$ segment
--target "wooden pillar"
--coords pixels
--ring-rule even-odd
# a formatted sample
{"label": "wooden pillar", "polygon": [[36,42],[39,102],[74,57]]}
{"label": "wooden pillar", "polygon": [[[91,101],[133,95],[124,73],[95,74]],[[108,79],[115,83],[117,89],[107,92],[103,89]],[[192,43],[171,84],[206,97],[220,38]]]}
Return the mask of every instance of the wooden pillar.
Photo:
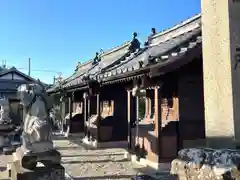
{"label": "wooden pillar", "polygon": [[101,118],[100,109],[100,94],[98,94],[96,95],[97,101],[97,140],[98,142],[101,141],[100,123]]}
{"label": "wooden pillar", "polygon": [[239,109],[240,103],[240,30],[240,0],[201,0],[202,18],[203,64],[204,99],[205,119],[205,129],[207,145],[214,148],[232,148],[240,143],[240,113]]}
{"label": "wooden pillar", "polygon": [[154,160],[158,163],[160,162],[161,154],[161,127],[162,121],[161,117],[162,119],[161,112],[162,114],[161,109],[161,101],[162,101],[160,88],[159,87],[155,87],[154,92],[155,109],[155,126],[154,135],[156,138],[156,142],[153,142],[157,144],[156,148],[156,152]]}
{"label": "wooden pillar", "polygon": [[60,98],[61,106],[61,131],[64,132],[64,125],[65,111],[65,104],[64,97],[62,97]]}
{"label": "wooden pillar", "polygon": [[73,104],[75,96],[74,98],[75,94],[75,91],[74,93],[73,91],[69,99],[69,116],[68,129],[68,133],[72,132],[71,131],[71,124],[73,109]]}
{"label": "wooden pillar", "polygon": [[137,140],[136,144],[139,148],[139,98],[140,97],[136,96],[136,136]]}
{"label": "wooden pillar", "polygon": [[132,125],[131,120],[131,108],[132,110],[131,105],[131,91],[129,90],[127,91],[128,97],[127,95],[128,101],[128,150],[131,151],[132,147],[132,133],[131,129]]}
{"label": "wooden pillar", "polygon": [[146,92],[146,111],[145,109],[147,116],[147,118],[151,118],[152,114],[155,114],[153,113],[154,111],[154,103],[152,95],[152,89],[147,89]]}
{"label": "wooden pillar", "polygon": [[91,109],[91,99],[89,95],[88,100],[88,104],[87,102],[88,108],[88,127],[87,131],[88,141],[92,140],[91,139],[90,134],[90,123]]}
{"label": "wooden pillar", "polygon": [[72,118],[73,106],[74,92],[71,94],[73,95],[69,97],[69,120],[73,119]]}
{"label": "wooden pillar", "polygon": [[84,134],[86,138],[87,134],[87,123],[86,125],[88,118],[88,107],[87,109],[88,105],[87,97],[88,99],[87,94],[88,93],[84,93],[84,98],[83,96],[84,100],[84,112],[83,110],[84,114]]}
{"label": "wooden pillar", "polygon": [[149,97],[146,96],[145,99],[145,117],[143,118],[149,118],[150,116],[150,110],[149,112],[150,103],[149,103],[150,101]]}

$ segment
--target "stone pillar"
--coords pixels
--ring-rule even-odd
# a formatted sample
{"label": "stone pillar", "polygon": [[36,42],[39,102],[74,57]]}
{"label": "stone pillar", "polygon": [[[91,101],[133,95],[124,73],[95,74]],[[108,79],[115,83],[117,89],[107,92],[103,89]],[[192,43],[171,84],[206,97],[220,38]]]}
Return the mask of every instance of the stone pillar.
{"label": "stone pillar", "polygon": [[236,108],[240,108],[240,63],[238,63],[239,59],[240,35],[240,0],[201,0],[202,16],[202,27],[203,49],[204,98],[205,104],[205,128],[207,141],[207,145],[213,147],[235,147],[235,142],[239,142],[240,138],[240,111]]}

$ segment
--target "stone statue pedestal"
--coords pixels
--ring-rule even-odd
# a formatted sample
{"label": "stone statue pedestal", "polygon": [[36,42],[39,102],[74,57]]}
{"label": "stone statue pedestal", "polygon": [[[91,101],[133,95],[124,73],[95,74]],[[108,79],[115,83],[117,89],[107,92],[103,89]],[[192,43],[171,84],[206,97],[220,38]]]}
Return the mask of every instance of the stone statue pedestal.
{"label": "stone statue pedestal", "polygon": [[37,152],[30,152],[26,153],[22,147],[22,146],[18,148],[17,148],[15,153],[13,154],[13,158],[18,161],[23,168],[30,169],[34,170],[36,167],[38,162],[42,163],[46,167],[50,167],[59,165],[61,162],[61,154],[55,149],[50,150],[50,151],[41,152],[35,153]]}
{"label": "stone statue pedestal", "polygon": [[22,167],[19,161],[14,161],[11,165],[11,179],[14,180],[65,180],[65,171],[63,166],[59,165],[57,165],[49,167],[42,166],[38,166],[33,170],[26,169]]}

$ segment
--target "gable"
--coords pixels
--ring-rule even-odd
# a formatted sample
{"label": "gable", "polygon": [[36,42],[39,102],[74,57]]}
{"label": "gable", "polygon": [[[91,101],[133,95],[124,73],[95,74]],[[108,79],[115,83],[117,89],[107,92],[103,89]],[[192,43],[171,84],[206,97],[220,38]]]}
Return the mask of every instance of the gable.
{"label": "gable", "polygon": [[13,73],[13,80],[29,80],[25,78],[25,77],[20,75],[16,73]]}
{"label": "gable", "polygon": [[18,80],[23,81],[24,81],[28,80],[26,81],[30,80],[21,75],[17,73],[13,72],[10,72],[1,76],[0,77],[1,80],[16,80],[20,81]]}
{"label": "gable", "polygon": [[12,78],[12,73],[8,73],[0,77],[1,80],[12,80],[13,76]]}

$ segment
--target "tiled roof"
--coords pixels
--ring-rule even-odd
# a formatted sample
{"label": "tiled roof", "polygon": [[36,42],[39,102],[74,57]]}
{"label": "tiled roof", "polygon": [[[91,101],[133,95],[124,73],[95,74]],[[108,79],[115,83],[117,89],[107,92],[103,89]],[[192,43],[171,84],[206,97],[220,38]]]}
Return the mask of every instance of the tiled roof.
{"label": "tiled roof", "polygon": [[176,56],[180,53],[185,52],[189,49],[191,49],[192,44],[188,44],[196,41],[197,37],[201,36],[201,28],[200,15],[197,16],[186,21],[182,23],[175,28],[167,29],[169,30],[157,34],[152,37],[151,42],[148,47],[143,48],[138,52],[132,53],[132,55],[123,60],[121,63],[109,69],[103,73],[99,75],[99,79],[105,81],[110,77],[128,72],[137,70],[141,68],[139,62],[143,62],[143,67],[149,65],[149,58],[153,58],[160,57],[160,59],[164,59],[164,61],[168,59],[168,57],[172,55]]}
{"label": "tiled roof", "polygon": [[110,53],[104,54],[101,56],[101,61],[93,68],[88,72],[90,76],[94,76],[101,72],[102,71],[106,69],[110,66],[115,62],[122,58],[123,57],[129,52],[128,47],[129,47],[129,43],[126,44],[120,48],[119,48],[114,51]]}
{"label": "tiled roof", "polygon": [[55,85],[53,85],[53,86],[47,89],[46,91],[49,92],[53,92],[57,91],[59,87]]}
{"label": "tiled roof", "polygon": [[96,78],[96,75],[100,73],[106,69],[111,66],[122,58],[124,57],[125,59],[125,56],[128,52],[128,48],[130,44],[131,43],[127,42],[122,45],[107,51],[108,52],[104,52],[101,56],[100,55],[101,61],[94,65],[92,65],[92,62],[86,65],[84,69],[80,69],[77,76],[71,77],[72,80],[71,81],[67,80],[67,83],[64,83],[63,86],[65,88],[72,86],[74,86],[82,83],[83,81],[83,76],[87,74],[88,75],[92,78]]}
{"label": "tiled roof", "polygon": [[197,15],[171,28],[156,34],[150,38],[149,45],[141,49],[137,50],[129,55],[128,47],[130,43],[128,42],[121,46],[104,53],[101,56],[101,61],[96,65],[92,65],[89,60],[88,65],[82,65],[76,73],[73,76],[69,77],[63,87],[66,88],[82,84],[83,85],[83,79],[84,75],[88,75],[92,78],[105,82],[111,81],[115,78],[126,75],[132,72],[136,72],[145,68],[155,65],[163,66],[169,64],[176,61],[185,55],[190,51],[196,47],[201,46],[202,39],[201,38],[201,15]]}
{"label": "tiled roof", "polygon": [[63,87],[68,87],[72,85],[78,84],[78,81],[77,80],[87,72],[92,66],[92,60],[90,60],[86,63],[82,64],[78,67],[77,68],[73,75],[64,80]]}

